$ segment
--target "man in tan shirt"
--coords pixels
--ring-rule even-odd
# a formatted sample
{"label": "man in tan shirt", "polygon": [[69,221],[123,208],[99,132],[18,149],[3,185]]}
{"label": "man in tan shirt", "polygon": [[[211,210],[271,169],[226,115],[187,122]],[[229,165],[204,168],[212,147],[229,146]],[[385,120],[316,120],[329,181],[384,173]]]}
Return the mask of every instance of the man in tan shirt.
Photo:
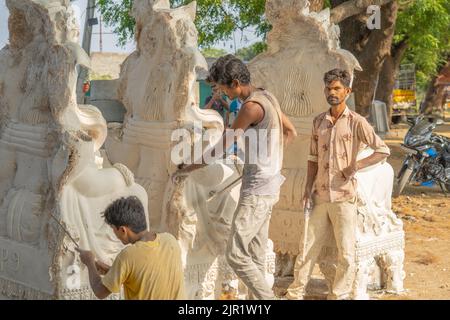
{"label": "man in tan shirt", "polygon": [[[350,85],[351,77],[347,71],[335,69],[326,73],[324,77],[326,98],[332,108],[314,118],[308,164],[308,173],[304,196],[304,206],[309,205],[313,206],[309,224],[305,254],[298,256],[295,266],[294,275],[295,279],[288,289],[286,299],[301,299],[312,271],[329,234],[334,234],[338,251],[338,261],[335,279],[327,299],[350,299],[352,291],[355,271],[355,252],[357,220],[356,190],[357,182],[354,176],[357,171],[385,160],[390,154],[389,148],[375,133],[372,127],[365,118],[348,108],[345,101],[351,91]],[[375,151],[372,155],[364,159],[357,161],[358,154],[367,145]]]}

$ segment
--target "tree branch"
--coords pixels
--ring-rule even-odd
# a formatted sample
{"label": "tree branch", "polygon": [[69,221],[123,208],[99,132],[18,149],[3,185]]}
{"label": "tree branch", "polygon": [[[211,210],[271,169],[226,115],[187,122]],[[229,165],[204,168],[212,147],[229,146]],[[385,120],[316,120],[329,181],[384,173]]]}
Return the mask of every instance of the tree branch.
{"label": "tree branch", "polygon": [[395,45],[393,47],[391,51],[391,55],[394,61],[394,63],[396,66],[400,65],[401,62],[409,46],[408,39],[406,38],[404,39]]}
{"label": "tree branch", "polygon": [[381,6],[393,1],[394,0],[351,0],[343,3],[337,6],[331,10],[331,22],[337,24],[346,19],[355,15],[362,14],[360,13],[366,12],[367,7],[371,5],[377,5]]}
{"label": "tree branch", "polygon": [[382,30],[374,30],[370,31],[370,34],[362,52],[358,57],[358,59],[362,65],[368,65],[381,66],[386,56],[387,55],[391,54],[392,41],[395,30],[395,24],[397,16],[397,2],[393,1],[389,1],[388,4],[381,8],[381,22]]}

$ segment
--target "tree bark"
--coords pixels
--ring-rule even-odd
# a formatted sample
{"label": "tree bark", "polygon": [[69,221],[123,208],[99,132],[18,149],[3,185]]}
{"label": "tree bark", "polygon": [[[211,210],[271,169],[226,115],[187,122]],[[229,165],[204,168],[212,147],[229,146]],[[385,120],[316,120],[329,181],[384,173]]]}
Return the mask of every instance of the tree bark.
{"label": "tree bark", "polygon": [[385,102],[387,106],[389,120],[392,116],[393,98],[393,92],[395,85],[395,80],[398,74],[401,62],[408,48],[408,43],[406,39],[392,47],[390,55],[387,55],[385,59],[380,73],[378,85],[376,93],[376,98],[377,100]]}
{"label": "tree bark", "polygon": [[339,2],[339,5],[335,6],[331,11],[331,22],[337,24],[350,17],[361,14],[365,12],[368,6],[373,5],[377,5],[382,6],[394,0],[356,0],[344,1],[340,0],[334,1],[332,0],[332,4]]}
{"label": "tree bark", "polygon": [[450,57],[448,56],[446,64],[440,67],[437,75],[433,77],[428,88],[427,93],[420,111],[425,114],[431,114],[434,107],[442,108],[443,97],[444,93],[445,85],[439,84],[439,80],[442,75],[450,74]]}
{"label": "tree bark", "polygon": [[[356,111],[364,116],[368,116],[371,108],[373,98],[377,87],[378,77],[385,59],[390,53],[397,15],[398,6],[396,1],[390,1],[381,7],[381,30],[369,30],[366,25],[367,17],[363,8],[357,12],[364,12],[352,18],[344,20],[339,24],[341,31],[341,46],[353,53],[358,60],[363,69],[363,72],[355,72],[355,77],[353,89],[355,95]],[[356,6],[355,1],[336,0],[332,0],[332,4],[336,9],[346,4],[346,9],[350,3]],[[375,1],[362,1],[366,4],[377,2]],[[356,12],[354,9],[350,12]]]}

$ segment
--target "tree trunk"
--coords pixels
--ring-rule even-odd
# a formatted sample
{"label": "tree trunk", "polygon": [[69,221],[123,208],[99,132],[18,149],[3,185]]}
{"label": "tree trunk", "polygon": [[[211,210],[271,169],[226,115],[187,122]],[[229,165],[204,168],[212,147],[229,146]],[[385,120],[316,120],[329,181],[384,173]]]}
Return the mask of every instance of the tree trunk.
{"label": "tree trunk", "polygon": [[395,80],[398,74],[401,62],[402,61],[408,47],[407,40],[404,40],[399,43],[393,46],[391,50],[391,54],[386,56],[380,73],[378,85],[376,93],[376,100],[382,101],[386,103],[388,114],[388,119],[392,119],[393,96],[393,92],[395,85]]}
{"label": "tree trunk", "polygon": [[441,66],[437,75],[433,77],[428,88],[427,93],[422,106],[421,107],[421,112],[425,114],[431,114],[434,107],[442,108],[442,104],[445,86],[446,85],[439,84],[439,78],[443,75],[450,73],[450,57],[449,57],[446,64]]}
{"label": "tree trunk", "polygon": [[[353,90],[355,95],[356,111],[364,116],[368,116],[375,92],[377,87],[378,77],[385,59],[390,53],[397,15],[398,6],[396,1],[391,1],[381,7],[381,30],[371,30],[366,27],[367,17],[363,8],[359,10],[363,13],[348,19],[343,20],[339,25],[341,29],[341,44],[343,48],[352,52],[359,61],[363,69],[363,72],[355,72],[355,78],[353,86]],[[336,7],[333,11],[345,5],[349,7],[348,3],[353,3],[356,1],[332,0],[332,5]],[[375,3],[375,1],[363,1]]]}
{"label": "tree trunk", "polygon": [[375,5],[382,6],[394,0],[331,0],[333,10],[331,10],[331,22],[337,24],[350,17],[361,14],[366,11],[367,7],[371,5]]}

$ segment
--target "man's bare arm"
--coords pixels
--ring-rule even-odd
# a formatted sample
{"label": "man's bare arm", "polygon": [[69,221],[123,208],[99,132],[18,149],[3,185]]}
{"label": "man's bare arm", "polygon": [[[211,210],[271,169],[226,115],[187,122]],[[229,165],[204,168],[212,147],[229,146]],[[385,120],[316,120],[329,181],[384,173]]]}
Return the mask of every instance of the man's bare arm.
{"label": "man's bare arm", "polygon": [[298,135],[296,130],[295,127],[287,116],[283,113],[281,113],[281,116],[283,128],[283,133],[285,137],[286,143],[287,144],[288,144]]}
{"label": "man's bare arm", "polygon": [[308,161],[307,176],[307,180],[305,188],[305,197],[311,198],[312,190],[317,175],[318,169],[318,162]]}
{"label": "man's bare arm", "polygon": [[83,264],[85,264],[88,269],[90,285],[94,293],[98,299],[104,299],[112,293],[101,283],[101,277],[97,269],[97,265],[93,253],[90,251],[82,250],[78,248],[76,249],[80,255],[80,259]]}
{"label": "man's bare arm", "polygon": [[[247,102],[242,108],[229,131],[225,131],[224,135],[222,136],[221,140],[218,141],[217,145],[222,144],[222,150],[224,153],[236,142],[239,137],[234,133],[238,131],[244,132],[251,125],[258,122],[262,120],[264,116],[264,113],[262,108],[259,104],[251,102]],[[219,157],[223,155],[216,155],[214,151],[211,153],[214,158],[216,156]],[[217,150],[216,145],[211,149]],[[232,140],[231,135],[234,135]]]}
{"label": "man's bare arm", "polygon": [[366,158],[357,161],[356,168],[357,171],[368,167],[376,164],[388,158],[389,155],[384,153],[378,152],[374,152],[373,154]]}
{"label": "man's bare arm", "polygon": [[95,295],[98,299],[104,299],[108,297],[111,293],[102,283],[101,280],[101,276],[99,275],[95,261],[93,261],[87,264],[87,265],[89,276],[90,285]]}
{"label": "man's bare arm", "polygon": [[386,159],[390,154],[389,149],[385,143],[375,132],[373,127],[368,123],[366,119],[362,118],[358,123],[356,130],[356,136],[365,144],[371,147],[375,151],[372,155],[366,158],[353,163],[349,167],[344,169],[342,173],[346,179],[352,178],[355,173],[359,170],[363,169],[376,164]]}
{"label": "man's bare arm", "polygon": [[258,123],[263,120],[264,116],[264,112],[262,107],[257,103],[251,101],[244,104],[241,109],[236,118],[232,127],[233,130],[237,130],[240,129],[244,131],[253,124]]}
{"label": "man's bare arm", "polygon": [[206,105],[205,105],[204,109],[207,110],[207,109],[211,109],[213,104],[215,101],[212,97]]}
{"label": "man's bare arm", "polygon": [[346,179],[349,179],[353,177],[356,172],[365,168],[369,167],[378,163],[384,160],[389,157],[389,154],[378,152],[374,152],[373,154],[368,157],[367,157],[356,162],[357,163],[353,166],[348,167],[343,170],[343,174]]}
{"label": "man's bare arm", "polygon": [[98,261],[95,262],[98,272],[102,275],[106,274],[110,269],[112,267],[102,262]]}
{"label": "man's bare arm", "polygon": [[230,106],[228,102],[229,101],[226,101],[221,95],[219,98],[222,105],[227,111],[228,112],[230,112]]}
{"label": "man's bare arm", "polygon": [[[258,103],[249,102],[243,105],[239,113],[230,130],[226,130],[217,144],[207,151],[214,150],[210,153],[212,157],[220,157],[238,140],[238,136],[233,133],[240,129],[243,133],[251,124],[259,122],[264,118],[264,112],[262,108]],[[207,165],[204,161],[204,155],[202,158],[203,164],[192,164],[176,172],[175,174],[186,174],[204,167]],[[222,145],[222,154],[215,154],[215,150],[219,150],[218,145]]]}

